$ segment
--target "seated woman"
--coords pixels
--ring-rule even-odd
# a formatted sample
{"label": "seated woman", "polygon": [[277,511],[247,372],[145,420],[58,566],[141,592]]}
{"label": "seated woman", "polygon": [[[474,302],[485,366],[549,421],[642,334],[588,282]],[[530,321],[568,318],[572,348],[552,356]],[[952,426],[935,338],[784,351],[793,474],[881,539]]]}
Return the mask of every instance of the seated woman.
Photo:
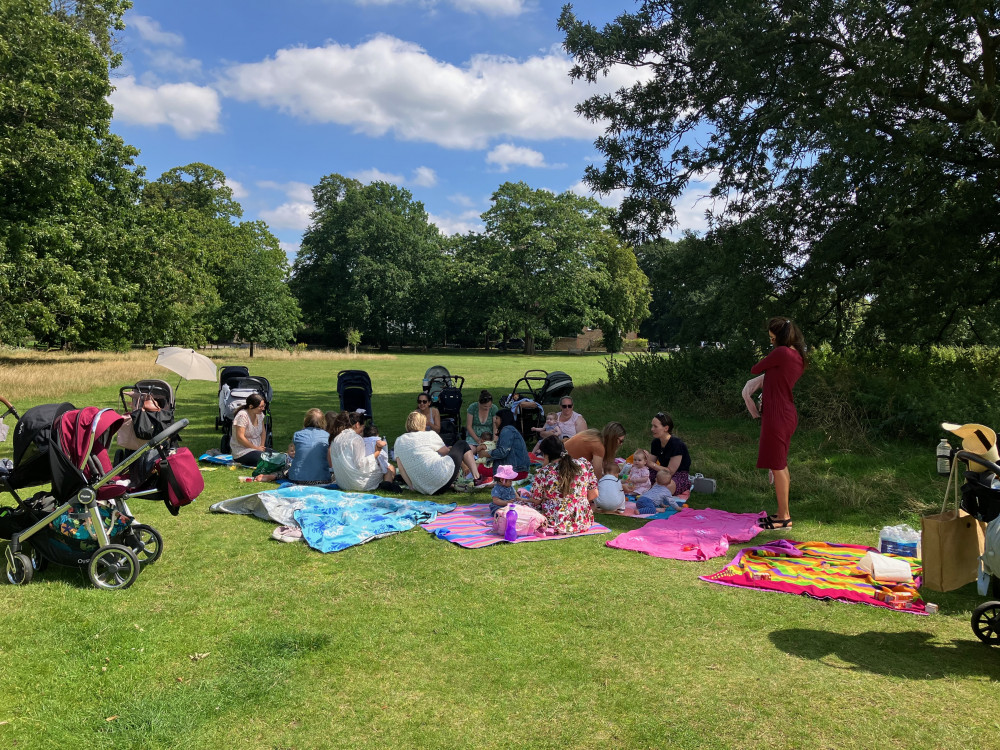
{"label": "seated woman", "polygon": [[406,433],[397,438],[394,448],[399,473],[408,486],[420,493],[430,495],[439,494],[450,488],[464,466],[471,472],[476,486],[485,486],[491,482],[491,474],[478,468],[467,442],[460,440],[450,447],[446,446],[438,433],[427,429],[426,418],[420,411],[412,411],[406,419]]}
{"label": "seated woman", "polygon": [[366,447],[362,434],[365,422],[364,416],[356,413],[341,414],[341,419],[335,421],[336,434],[332,434],[329,446],[329,463],[334,471],[338,487],[343,490],[352,491],[368,491],[376,489],[382,481],[391,482],[395,475],[395,468],[390,464],[387,471],[383,472],[380,468],[377,459],[383,449],[377,449],[374,454],[366,454]]}
{"label": "seated woman", "polygon": [[666,485],[675,496],[691,490],[691,481],[689,475],[691,460],[686,444],[671,433],[674,426],[672,418],[668,413],[659,412],[651,419],[651,432],[653,439],[650,450],[652,461],[648,464],[651,474],[657,476],[662,472],[666,472],[669,480]]}
{"label": "seated woman", "polygon": [[591,465],[598,480],[604,474],[603,466],[606,460],[613,460],[625,439],[626,433],[622,425],[617,422],[610,422],[599,432],[595,429],[588,429],[565,440],[564,445],[568,453],[575,459],[586,459]]}
{"label": "seated woman", "polygon": [[587,423],[583,416],[575,411],[573,398],[569,396],[565,396],[560,399],[559,411],[557,423],[560,430],[562,439],[564,440],[588,429]]}
{"label": "seated woman", "polygon": [[286,478],[295,484],[317,485],[330,483],[330,471],[328,453],[329,434],[326,429],[326,422],[323,412],[316,407],[306,412],[303,423],[303,429],[293,434],[293,441],[289,448],[288,454],[292,461],[290,467],[277,473],[257,475],[254,480],[268,482]]}
{"label": "seated woman", "polygon": [[427,424],[426,429],[439,433],[441,428],[441,419],[439,410],[431,405],[430,395],[422,393],[417,396],[417,411],[424,416]]}
{"label": "seated woman", "polygon": [[234,460],[244,466],[257,467],[263,453],[267,452],[266,441],[265,412],[267,404],[263,397],[258,393],[254,393],[249,396],[244,404],[238,408],[234,416],[231,441],[231,453]]}
{"label": "seated woman", "polygon": [[539,447],[544,465],[536,472],[528,502],[537,506],[547,519],[546,530],[556,534],[578,533],[589,530],[595,521],[591,504],[598,496],[597,480],[591,465],[586,459],[575,459],[567,452],[561,439],[551,436],[542,440]]}
{"label": "seated woman", "polygon": [[494,418],[494,431],[497,441],[496,448],[488,453],[493,465],[510,464],[517,473],[516,480],[527,478],[530,462],[527,447],[523,437],[515,425],[516,420],[511,410],[505,408],[499,410]]}
{"label": "seated woman", "polygon": [[498,410],[490,391],[484,389],[480,392],[478,403],[469,405],[467,410],[466,429],[470,445],[476,447],[482,443],[484,434],[493,432],[494,426],[494,418]]}

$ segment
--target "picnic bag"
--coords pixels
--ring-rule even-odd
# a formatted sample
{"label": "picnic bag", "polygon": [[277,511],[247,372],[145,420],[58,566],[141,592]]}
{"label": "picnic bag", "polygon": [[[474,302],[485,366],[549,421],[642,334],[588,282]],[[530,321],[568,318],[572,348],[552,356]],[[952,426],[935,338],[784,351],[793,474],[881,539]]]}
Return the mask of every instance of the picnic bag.
{"label": "picnic bag", "polygon": [[[940,513],[922,517],[922,548],[923,580],[922,585],[936,591],[945,592],[959,588],[977,579],[979,558],[984,550],[984,525],[959,507],[956,468],[959,462],[954,461],[945,494],[945,499]],[[948,493],[953,485],[955,489],[953,509],[945,509],[949,505]]]}
{"label": "picnic bag", "polygon": [[177,515],[181,507],[193,502],[204,489],[204,480],[196,461],[189,449],[181,448],[157,462],[159,477],[158,488],[164,496],[165,505],[172,515]]}
{"label": "picnic bag", "polygon": [[284,469],[288,462],[288,457],[286,453],[263,453],[257,465],[251,475],[255,477],[262,474],[272,474],[277,473]]}
{"label": "picnic bag", "polygon": [[[546,520],[544,515],[534,508],[520,504],[515,504],[514,508],[517,515],[516,525],[518,537],[530,536],[543,526]],[[494,513],[493,524],[493,532],[501,536],[505,535],[507,522],[506,515],[510,506],[502,506]]]}

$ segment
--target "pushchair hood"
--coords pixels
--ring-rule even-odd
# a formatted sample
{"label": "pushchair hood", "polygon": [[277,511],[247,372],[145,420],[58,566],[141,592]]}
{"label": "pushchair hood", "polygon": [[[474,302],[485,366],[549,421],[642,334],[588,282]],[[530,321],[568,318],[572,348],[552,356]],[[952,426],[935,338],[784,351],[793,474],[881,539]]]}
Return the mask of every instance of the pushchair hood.
{"label": "pushchair hood", "polygon": [[52,474],[48,458],[51,446],[52,428],[57,418],[75,408],[73,404],[65,402],[60,404],[44,404],[26,410],[16,425],[13,441],[13,456],[14,470],[7,480],[8,485],[13,489],[19,489],[48,482]]}

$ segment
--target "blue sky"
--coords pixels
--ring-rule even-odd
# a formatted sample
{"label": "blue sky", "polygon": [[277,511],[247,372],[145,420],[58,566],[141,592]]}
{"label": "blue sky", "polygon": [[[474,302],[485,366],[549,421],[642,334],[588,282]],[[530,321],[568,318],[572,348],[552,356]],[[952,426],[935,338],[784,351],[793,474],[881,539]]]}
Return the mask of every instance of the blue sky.
{"label": "blue sky", "polygon": [[[600,158],[592,145],[601,128],[575,115],[573,105],[592,93],[634,82],[637,72],[617,70],[597,87],[571,82],[556,22],[563,2],[543,0],[286,0],[280,3],[246,0],[240,3],[181,0],[144,0],[128,13],[120,47],[126,61],[113,75],[114,130],[137,148],[150,180],[174,166],[203,161],[223,171],[249,219],[264,219],[293,258],[312,208],[310,190],[326,174],[339,173],[367,182],[381,178],[409,189],[442,231],[450,234],[480,228],[479,215],[489,207],[490,194],[505,180],[523,180],[534,188],[588,193],[581,180],[585,166]],[[573,2],[577,15],[599,25],[636,6],[629,0]],[[694,203],[707,189],[701,184],[677,206],[681,228],[702,229],[704,205]],[[620,195],[598,197],[613,206]]]}

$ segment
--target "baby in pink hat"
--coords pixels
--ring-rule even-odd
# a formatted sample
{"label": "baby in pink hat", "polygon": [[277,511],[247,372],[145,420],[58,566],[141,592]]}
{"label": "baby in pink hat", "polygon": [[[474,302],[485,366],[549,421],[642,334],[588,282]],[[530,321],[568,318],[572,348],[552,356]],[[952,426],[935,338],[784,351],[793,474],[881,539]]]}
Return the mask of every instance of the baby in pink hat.
{"label": "baby in pink hat", "polygon": [[491,516],[499,508],[505,506],[518,498],[512,483],[517,476],[517,474],[511,465],[501,465],[495,469],[493,476],[494,482],[491,499],[490,508],[490,512]]}

